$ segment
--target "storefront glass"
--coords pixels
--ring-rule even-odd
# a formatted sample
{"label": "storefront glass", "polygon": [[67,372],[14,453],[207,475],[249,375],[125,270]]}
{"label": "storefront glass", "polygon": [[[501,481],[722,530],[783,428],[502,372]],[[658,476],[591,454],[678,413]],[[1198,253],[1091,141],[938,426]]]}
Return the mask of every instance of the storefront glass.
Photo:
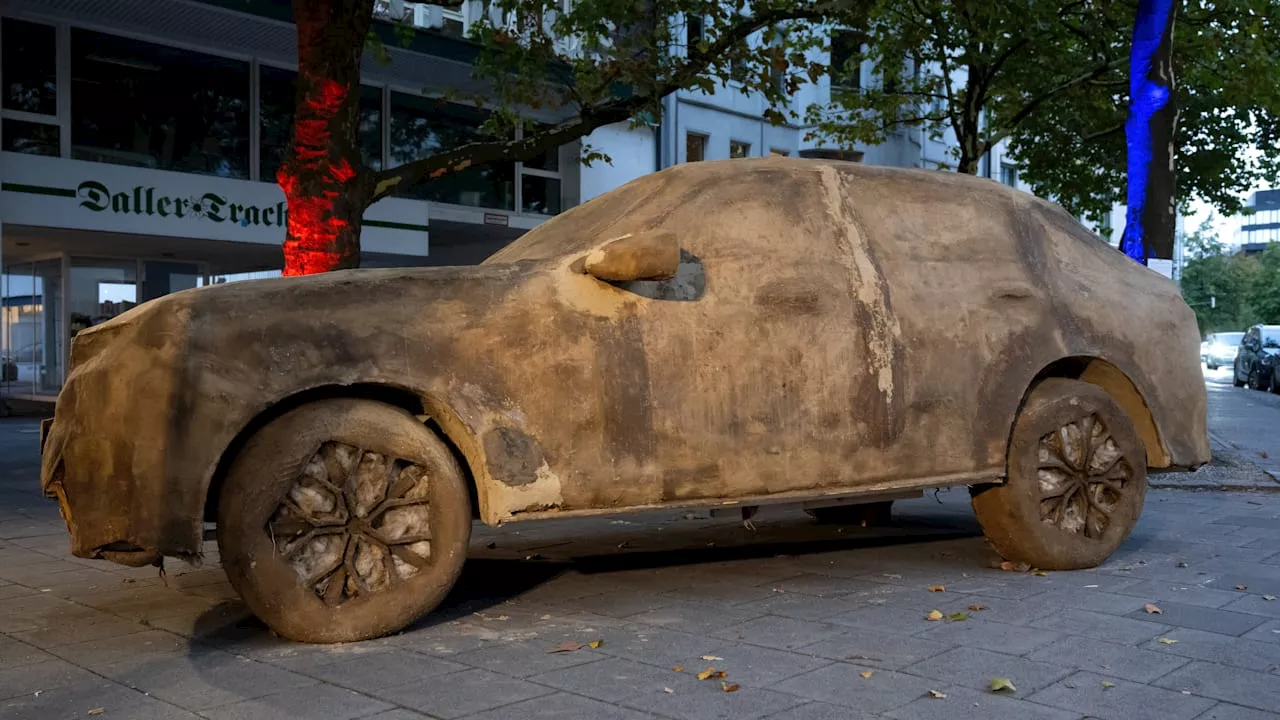
{"label": "storefront glass", "polygon": [[72,158],[241,179],[249,177],[249,63],[75,28],[71,31],[71,108]]}
{"label": "storefront glass", "polygon": [[0,276],[0,381],[5,395],[18,396],[55,395],[62,382],[61,305],[62,285],[61,259],[9,265]]}
{"label": "storefront glass", "polygon": [[[389,161],[392,168],[472,142],[490,139],[479,130],[487,116],[483,111],[453,103],[393,92],[391,98]],[[419,199],[477,207],[510,210],[514,209],[515,164],[508,162],[475,167],[414,186],[405,194]]]}
{"label": "storefront glass", "polygon": [[138,302],[137,271],[137,262],[132,260],[108,260],[81,258],[72,258],[70,266],[67,303],[69,314],[70,333],[72,337],[81,330],[102,323],[136,306]]}

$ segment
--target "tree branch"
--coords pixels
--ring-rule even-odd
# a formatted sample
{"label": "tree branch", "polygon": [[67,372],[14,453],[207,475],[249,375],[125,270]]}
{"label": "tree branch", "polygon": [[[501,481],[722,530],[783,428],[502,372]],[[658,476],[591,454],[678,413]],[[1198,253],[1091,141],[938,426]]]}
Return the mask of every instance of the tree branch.
{"label": "tree branch", "polygon": [[824,0],[801,8],[771,9],[754,16],[742,17],[728,27],[703,51],[690,52],[684,62],[674,68],[665,81],[655,83],[648,92],[583,107],[577,116],[524,138],[471,143],[374,174],[371,203],[404,190],[422,181],[436,178],[475,166],[504,159],[523,160],[587,135],[596,128],[627,120],[660,98],[687,87],[710,67],[721,61],[725,53],[757,31],[775,23],[792,20],[819,20],[838,12],[846,12],[856,5],[870,5],[870,0]]}
{"label": "tree branch", "polygon": [[988,145],[993,146],[1011,135],[1024,120],[1042,104],[1058,96],[1079,85],[1102,76],[1111,70],[1121,66],[1126,62],[1128,58],[1116,58],[1085,73],[1078,75],[1047,90],[1027,101],[1010,119],[1003,130],[992,134],[988,141]]}
{"label": "tree branch", "polygon": [[1112,135],[1118,132],[1123,131],[1126,123],[1122,122],[1104,130],[1098,131],[1085,136],[1080,141],[1081,144],[1086,144],[1095,140]]}

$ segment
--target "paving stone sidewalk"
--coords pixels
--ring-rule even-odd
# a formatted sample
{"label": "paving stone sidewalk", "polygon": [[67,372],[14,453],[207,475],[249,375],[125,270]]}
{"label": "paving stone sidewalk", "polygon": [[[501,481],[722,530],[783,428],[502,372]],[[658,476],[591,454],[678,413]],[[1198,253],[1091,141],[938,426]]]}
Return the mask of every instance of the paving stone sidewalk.
{"label": "paving stone sidewalk", "polygon": [[[55,505],[38,496],[35,422],[0,419],[0,720],[74,718],[255,720],[259,719],[500,720],[529,718],[803,720],[924,719],[1280,720],[1280,599],[1280,543],[1280,493],[1149,491],[1143,521],[1121,551],[1097,571],[1040,574],[996,570],[962,491],[943,492],[896,506],[894,528],[873,531],[817,525],[800,513],[760,513],[755,532],[702,510],[476,529],[470,560],[458,588],[435,615],[394,638],[341,646],[306,646],[278,640],[242,609],[220,571],[212,543],[201,568],[169,563],[166,575],[73,558]],[[992,677],[1010,678],[1017,692],[989,693]],[[546,652],[567,640],[585,646],[575,652]],[[707,667],[725,671],[726,678],[696,679]],[[964,620],[926,621],[932,609]]]}

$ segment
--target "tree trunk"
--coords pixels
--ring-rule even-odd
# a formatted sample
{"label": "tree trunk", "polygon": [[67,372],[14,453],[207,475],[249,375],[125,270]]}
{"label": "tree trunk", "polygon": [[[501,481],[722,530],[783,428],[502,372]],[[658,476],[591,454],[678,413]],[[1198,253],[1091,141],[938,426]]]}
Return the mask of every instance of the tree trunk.
{"label": "tree trunk", "polygon": [[371,20],[374,0],[293,0],[292,7],[297,29],[299,68],[292,140],[276,179],[287,198],[288,217],[284,251],[284,276],[311,274],[359,266],[362,215],[372,199],[371,173],[363,166],[358,141],[361,59]]}
{"label": "tree trunk", "polygon": [[1127,192],[1127,214],[1121,248],[1128,256],[1143,264],[1150,258],[1172,259],[1176,217],[1175,197],[1174,144],[1176,129],[1176,109],[1172,60],[1172,40],[1175,12],[1174,0],[1141,0],[1135,22],[1130,60],[1130,107],[1126,126],[1128,187]]}

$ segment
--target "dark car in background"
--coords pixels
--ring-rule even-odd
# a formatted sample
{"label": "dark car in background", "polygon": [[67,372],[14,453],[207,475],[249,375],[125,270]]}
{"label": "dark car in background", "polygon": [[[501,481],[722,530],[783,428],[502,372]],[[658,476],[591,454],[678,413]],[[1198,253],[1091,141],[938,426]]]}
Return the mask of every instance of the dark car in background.
{"label": "dark car in background", "polygon": [[1234,383],[1236,387],[1248,387],[1258,390],[1266,389],[1280,394],[1280,380],[1275,371],[1276,365],[1280,363],[1280,325],[1260,325],[1251,326],[1241,339],[1234,363]]}
{"label": "dark car in background", "polygon": [[1245,332],[1221,332],[1208,334],[1201,348],[1201,356],[1208,370],[1216,370],[1223,366],[1234,363],[1240,345],[1245,335]]}

